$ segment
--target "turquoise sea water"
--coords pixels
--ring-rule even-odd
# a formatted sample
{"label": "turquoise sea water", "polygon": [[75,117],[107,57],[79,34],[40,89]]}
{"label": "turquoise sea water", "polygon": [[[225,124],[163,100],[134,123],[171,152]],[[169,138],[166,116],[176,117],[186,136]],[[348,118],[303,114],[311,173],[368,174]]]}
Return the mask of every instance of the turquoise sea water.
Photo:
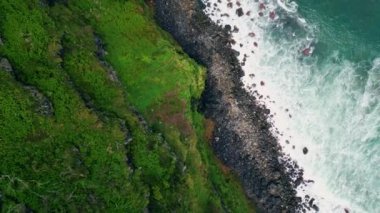
{"label": "turquoise sea water", "polygon": [[324,53],[338,49],[344,55],[351,60],[367,60],[378,56],[380,49],[380,0],[309,0],[298,0],[296,1],[299,6],[299,13],[305,18],[311,22],[319,26],[319,30],[318,37],[320,41],[321,49],[325,49]]}
{"label": "turquoise sea water", "polygon": [[[236,44],[232,47],[240,52],[240,61],[246,59],[243,68],[246,74],[243,80],[247,89],[272,111],[269,121],[274,124],[273,133],[277,136],[285,154],[288,155],[305,170],[304,178],[316,181],[297,188],[298,194],[306,201],[306,194],[314,198],[321,212],[380,212],[380,0],[299,0],[295,1],[279,0],[240,0],[240,6],[234,0],[232,7],[227,5],[228,1],[204,0],[206,2],[218,3],[216,7],[212,6],[204,10],[213,20],[223,26],[228,24],[239,29],[232,34]],[[245,14],[239,17],[235,10],[242,7]],[[308,154],[303,153],[304,148],[308,148]]]}

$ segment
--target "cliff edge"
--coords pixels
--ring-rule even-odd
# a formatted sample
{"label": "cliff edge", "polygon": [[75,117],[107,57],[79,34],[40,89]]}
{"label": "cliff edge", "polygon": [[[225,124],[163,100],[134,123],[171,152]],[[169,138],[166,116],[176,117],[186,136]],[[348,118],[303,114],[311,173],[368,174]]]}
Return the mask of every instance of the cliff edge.
{"label": "cliff edge", "polygon": [[238,174],[247,195],[259,208],[266,212],[294,212],[301,207],[301,198],[296,197],[295,187],[302,178],[302,174],[297,174],[286,172],[290,162],[281,162],[281,148],[269,130],[271,126],[267,121],[268,110],[257,105],[253,97],[246,92],[240,79],[244,74],[236,57],[239,53],[233,50],[230,45],[231,39],[229,31],[214,24],[203,12],[204,5],[201,1],[187,0],[155,0],[156,21],[176,39],[188,54],[206,67],[208,71],[206,86],[200,106],[206,117],[211,119],[216,123],[212,144],[215,152],[221,161]]}

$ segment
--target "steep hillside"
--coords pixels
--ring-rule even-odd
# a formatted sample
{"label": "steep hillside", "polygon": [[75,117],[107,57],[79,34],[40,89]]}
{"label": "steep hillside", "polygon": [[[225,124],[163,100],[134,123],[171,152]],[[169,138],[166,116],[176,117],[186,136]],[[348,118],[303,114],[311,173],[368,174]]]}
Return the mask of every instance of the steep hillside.
{"label": "steep hillside", "polygon": [[179,211],[222,211],[245,212],[254,210],[233,175],[216,160],[208,144],[212,133],[213,123],[204,119],[197,111],[199,98],[204,88],[205,70],[188,57],[169,35],[157,27],[153,19],[153,9],[143,1],[99,0],[51,1],[31,0],[0,0],[0,210],[5,212],[34,211],[38,212],[57,211],[75,211],[140,212],[147,209],[156,212]]}

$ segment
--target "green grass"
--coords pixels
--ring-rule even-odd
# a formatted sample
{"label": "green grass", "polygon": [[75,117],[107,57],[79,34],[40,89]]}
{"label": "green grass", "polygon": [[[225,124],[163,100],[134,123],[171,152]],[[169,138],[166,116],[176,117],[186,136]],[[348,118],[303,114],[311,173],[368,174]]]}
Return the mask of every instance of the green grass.
{"label": "green grass", "polygon": [[[0,160],[0,202],[4,212],[22,211],[26,208],[44,212],[51,211],[87,211],[140,212],[147,208],[153,211],[165,212],[172,211],[187,212],[229,211],[240,212],[254,211],[232,173],[222,171],[206,140],[204,118],[191,107],[191,100],[199,98],[204,87],[205,70],[188,57],[167,33],[158,28],[152,18],[152,9],[142,1],[80,0],[70,1],[68,5],[58,4],[52,7],[41,4],[40,0],[2,0],[0,4],[0,34],[5,44],[0,47],[0,57],[7,57],[17,72],[17,79],[7,73],[0,71]],[[54,116],[45,116],[37,113],[37,103],[23,85],[33,85],[50,100],[54,108]],[[106,59],[117,72],[120,82],[112,81],[106,68],[95,55],[97,48],[94,35],[99,35],[105,43],[107,52]],[[141,122],[137,110],[147,120],[148,130]],[[126,135],[134,139],[125,147]]]}

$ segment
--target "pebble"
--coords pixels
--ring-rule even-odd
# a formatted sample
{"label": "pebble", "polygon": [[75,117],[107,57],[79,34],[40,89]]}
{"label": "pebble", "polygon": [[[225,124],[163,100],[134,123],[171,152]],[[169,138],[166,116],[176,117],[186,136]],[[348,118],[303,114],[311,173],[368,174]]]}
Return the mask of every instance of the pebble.
{"label": "pebble", "polygon": [[265,8],[266,8],[264,3],[260,3],[259,8],[261,10],[265,10]]}
{"label": "pebble", "polygon": [[273,21],[275,19],[276,15],[274,11],[271,11],[269,15],[269,16]]}
{"label": "pebble", "polygon": [[310,56],[311,54],[311,48],[307,48],[302,51],[302,52],[304,56]]}
{"label": "pebble", "polygon": [[238,33],[239,31],[239,27],[238,29],[235,25],[233,31],[234,33]]}
{"label": "pebble", "polygon": [[270,109],[264,109],[264,113],[268,115],[269,113],[270,115]]}

